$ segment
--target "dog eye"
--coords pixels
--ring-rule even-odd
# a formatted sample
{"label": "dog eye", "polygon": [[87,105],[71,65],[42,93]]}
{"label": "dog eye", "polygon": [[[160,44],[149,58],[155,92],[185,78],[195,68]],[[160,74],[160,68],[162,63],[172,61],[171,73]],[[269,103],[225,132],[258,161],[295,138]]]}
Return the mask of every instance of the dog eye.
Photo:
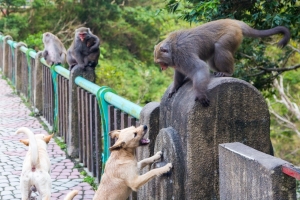
{"label": "dog eye", "polygon": [[137,136],[137,132],[135,132],[134,135],[135,138]]}

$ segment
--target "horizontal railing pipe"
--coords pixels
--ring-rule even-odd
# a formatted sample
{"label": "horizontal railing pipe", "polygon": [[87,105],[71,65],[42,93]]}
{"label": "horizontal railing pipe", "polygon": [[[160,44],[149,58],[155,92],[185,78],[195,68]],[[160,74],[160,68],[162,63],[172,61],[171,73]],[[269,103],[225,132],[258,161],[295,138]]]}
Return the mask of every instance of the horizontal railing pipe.
{"label": "horizontal railing pipe", "polygon": [[23,46],[21,46],[20,49],[23,53],[26,53],[28,49],[27,47]]}
{"label": "horizontal railing pipe", "polygon": [[7,40],[7,42],[9,45],[14,47],[15,49],[17,44],[17,43],[11,40]]}
{"label": "horizontal railing pipe", "polygon": [[[69,79],[70,75],[70,71],[59,65],[56,65],[55,68],[54,68],[57,73],[68,79]],[[43,59],[44,61],[44,58]]]}
{"label": "horizontal railing pipe", "polygon": [[75,83],[79,86],[86,90],[95,95],[97,95],[97,94],[101,87],[81,77],[77,77],[75,80]]}
{"label": "horizontal railing pipe", "polygon": [[138,119],[140,118],[140,113],[142,109],[143,108],[136,104],[135,104],[124,98],[118,95],[111,92],[106,92],[104,96],[105,101],[106,101],[112,105],[113,105],[121,110]]}

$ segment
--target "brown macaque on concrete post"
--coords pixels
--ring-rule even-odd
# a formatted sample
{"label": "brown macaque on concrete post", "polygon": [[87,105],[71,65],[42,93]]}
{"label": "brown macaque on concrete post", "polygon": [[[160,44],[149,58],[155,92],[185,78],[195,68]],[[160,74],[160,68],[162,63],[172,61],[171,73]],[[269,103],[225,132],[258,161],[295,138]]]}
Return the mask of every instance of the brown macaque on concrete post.
{"label": "brown macaque on concrete post", "polygon": [[78,112],[77,93],[77,87],[78,87],[75,82],[76,77],[80,76],[92,82],[95,82],[95,71],[93,68],[89,67],[84,68],[84,69],[77,65],[70,71],[69,88],[69,122],[67,140],[67,151],[68,155],[74,158],[78,157],[79,155],[79,144],[78,121]]}
{"label": "brown macaque on concrete post", "polygon": [[155,46],[154,51],[154,62],[160,64],[161,70],[165,70],[169,67],[173,67],[175,70],[173,87],[168,96],[170,98],[175,94],[188,77],[188,79],[192,80],[195,93],[192,97],[206,107],[210,105],[210,100],[207,96],[207,86],[210,80],[209,68],[215,72],[214,75],[217,77],[227,77],[232,76],[234,69],[234,53],[242,42],[243,36],[256,38],[269,36],[282,33],[284,37],[279,41],[278,46],[283,47],[289,42],[290,36],[290,32],[286,27],[280,26],[266,30],[257,30],[250,27],[245,23],[241,21],[229,19],[222,19],[203,24],[197,27],[185,30],[181,30],[170,33],[167,38]]}
{"label": "brown macaque on concrete post", "polygon": [[26,43],[20,42],[16,45],[15,52],[15,81],[15,85],[18,95],[21,90],[21,85],[23,84],[22,79],[22,56],[23,52],[20,51],[20,48],[23,46],[27,47]]}

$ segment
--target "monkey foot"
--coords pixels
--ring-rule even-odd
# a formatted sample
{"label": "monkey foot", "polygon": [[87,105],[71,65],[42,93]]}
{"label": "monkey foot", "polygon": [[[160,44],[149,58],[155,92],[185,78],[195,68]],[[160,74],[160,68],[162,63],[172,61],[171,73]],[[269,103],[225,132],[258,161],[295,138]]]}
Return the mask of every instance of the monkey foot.
{"label": "monkey foot", "polygon": [[199,101],[202,105],[204,107],[208,107],[210,104],[210,100],[209,99],[204,97],[205,98],[200,98],[196,97],[195,100],[195,101]]}

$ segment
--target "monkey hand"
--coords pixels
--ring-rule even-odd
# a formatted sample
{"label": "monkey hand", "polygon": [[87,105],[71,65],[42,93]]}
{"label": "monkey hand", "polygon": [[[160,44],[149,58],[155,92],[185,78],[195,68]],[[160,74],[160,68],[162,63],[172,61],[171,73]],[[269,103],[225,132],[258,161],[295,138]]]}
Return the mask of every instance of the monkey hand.
{"label": "monkey hand", "polygon": [[199,101],[202,105],[204,107],[208,107],[210,104],[210,100],[205,96],[203,97],[197,97],[196,96],[195,101]]}
{"label": "monkey hand", "polygon": [[93,53],[94,52],[99,51],[99,46],[93,46],[89,49],[89,53]]}

